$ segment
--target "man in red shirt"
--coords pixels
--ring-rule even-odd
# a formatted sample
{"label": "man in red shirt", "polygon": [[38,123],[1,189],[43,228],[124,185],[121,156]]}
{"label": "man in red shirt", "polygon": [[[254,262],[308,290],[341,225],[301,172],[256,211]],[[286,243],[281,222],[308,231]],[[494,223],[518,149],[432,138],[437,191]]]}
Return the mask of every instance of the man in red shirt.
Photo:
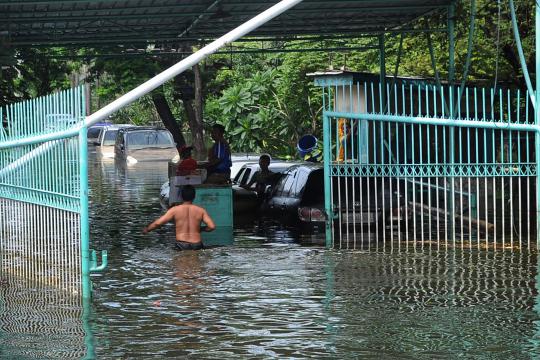
{"label": "man in red shirt", "polygon": [[192,152],[193,146],[185,146],[185,145],[180,148],[180,156],[182,160],[178,166],[176,173],[177,176],[185,176],[190,174],[197,169],[197,161],[192,158]]}

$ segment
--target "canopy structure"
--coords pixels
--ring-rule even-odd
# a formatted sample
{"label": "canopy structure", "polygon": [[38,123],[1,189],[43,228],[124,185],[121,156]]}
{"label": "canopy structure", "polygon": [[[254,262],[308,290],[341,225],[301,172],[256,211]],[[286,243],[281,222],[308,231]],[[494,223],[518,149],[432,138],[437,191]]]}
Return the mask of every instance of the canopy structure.
{"label": "canopy structure", "polygon": [[[189,43],[215,39],[273,5],[277,1],[261,0],[140,0],[131,1],[105,0],[2,0],[0,4],[0,36],[8,46],[17,47],[53,46],[96,47],[120,45],[140,46],[153,43]],[[324,38],[339,35],[355,35],[406,30],[414,20],[424,15],[439,11],[445,12],[453,1],[449,0],[306,0],[298,5],[251,33],[251,37],[288,38],[302,36],[317,36]]]}

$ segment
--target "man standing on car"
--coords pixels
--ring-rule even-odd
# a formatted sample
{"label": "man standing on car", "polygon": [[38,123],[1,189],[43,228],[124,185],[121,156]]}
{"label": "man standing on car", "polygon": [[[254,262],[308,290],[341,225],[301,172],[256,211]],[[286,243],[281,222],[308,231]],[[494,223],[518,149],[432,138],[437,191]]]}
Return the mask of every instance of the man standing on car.
{"label": "man standing on car", "polygon": [[224,138],[225,129],[223,125],[219,124],[213,124],[212,129],[211,136],[214,141],[213,145],[209,151],[207,164],[203,165],[208,171],[206,183],[217,184],[225,184],[230,182],[231,166],[232,166],[230,146]]}

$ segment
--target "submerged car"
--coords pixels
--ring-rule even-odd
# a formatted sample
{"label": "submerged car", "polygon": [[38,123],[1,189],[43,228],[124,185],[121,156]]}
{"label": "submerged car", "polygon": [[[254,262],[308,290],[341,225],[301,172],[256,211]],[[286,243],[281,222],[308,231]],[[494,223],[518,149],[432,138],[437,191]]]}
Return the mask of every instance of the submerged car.
{"label": "submerged car", "polygon": [[118,131],[122,128],[131,127],[136,127],[132,125],[122,124],[116,124],[114,125],[106,126],[101,128],[99,136],[93,143],[96,147],[96,153],[103,159],[109,159],[115,157],[115,143]]}
{"label": "submerged car", "polygon": [[164,129],[149,127],[129,127],[119,129],[116,138],[114,146],[115,159],[125,161],[129,164],[135,164],[140,161],[168,161],[178,154],[172,135],[168,130]]}
{"label": "submerged car", "polygon": [[118,130],[115,142],[115,158],[121,161],[123,160],[130,164],[134,164],[141,161],[168,161],[178,154],[172,135],[168,130],[159,128],[147,127],[130,127],[126,128],[122,128]]}
{"label": "submerged car", "polygon": [[98,123],[92,126],[87,129],[87,143],[91,145],[96,145],[96,143],[101,135],[102,132],[105,127],[111,126],[114,124],[106,122],[101,122],[103,123]]}
{"label": "submerged car", "polygon": [[[266,215],[285,223],[293,224],[303,230],[314,232],[323,232],[328,216],[325,210],[325,199],[323,165],[314,163],[305,163],[290,167],[271,191],[270,196],[264,207]],[[405,206],[400,198],[392,197],[391,182],[402,181],[398,179],[391,180],[387,178],[369,181],[365,178],[355,177],[342,178],[334,177],[332,187],[332,203],[334,228],[353,226],[373,230],[384,231],[383,219],[400,219],[390,212],[400,211]]]}
{"label": "submerged car", "polygon": [[261,154],[249,153],[231,153],[231,160],[232,164],[231,169],[231,179],[235,178],[242,167],[246,164],[259,161]]}
{"label": "submerged car", "polygon": [[[257,210],[257,206],[260,205],[258,199],[255,189],[256,184],[252,184],[252,186],[247,189],[243,187],[250,183],[255,173],[261,169],[258,163],[245,163],[240,169],[234,178],[232,187],[233,193],[233,208],[234,212],[244,212]],[[276,183],[283,172],[296,163],[297,162],[287,162],[282,161],[278,162],[271,162],[268,169],[277,175],[274,177]],[[268,185],[272,186],[273,184]]]}

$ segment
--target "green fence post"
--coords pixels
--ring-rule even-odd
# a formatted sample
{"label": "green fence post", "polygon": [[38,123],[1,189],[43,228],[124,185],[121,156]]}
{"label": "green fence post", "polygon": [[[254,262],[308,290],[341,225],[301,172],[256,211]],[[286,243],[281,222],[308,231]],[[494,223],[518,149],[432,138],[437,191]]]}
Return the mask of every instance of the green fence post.
{"label": "green fence post", "polygon": [[323,115],[323,148],[324,180],[325,202],[325,209],[327,217],[325,231],[326,245],[327,249],[332,247],[332,234],[333,218],[334,220],[331,198],[331,174],[330,170],[331,162],[330,125],[328,116]]}
{"label": "green fence post", "polygon": [[[535,132],[535,146],[536,168],[536,217],[536,226],[537,250],[540,246],[540,179],[539,175],[540,163],[540,135],[538,131]],[[535,22],[536,32],[535,36],[536,56],[536,74],[540,73],[540,4],[536,0],[536,17]],[[535,112],[535,125],[539,127],[540,121],[540,81],[537,75],[536,78]]]}
{"label": "green fence post", "polygon": [[[83,126],[79,132],[79,149],[80,183],[80,207],[81,249],[81,258],[82,294],[83,298],[90,298],[91,296],[90,266],[89,235],[89,218],[88,183],[88,161],[87,138],[87,127]],[[77,88],[83,97],[81,101],[84,105],[84,95],[81,87]]]}
{"label": "green fence post", "polygon": [[379,95],[381,98],[381,105],[382,103],[381,109],[381,113],[385,107],[386,109],[386,98],[385,94],[386,84],[386,75],[385,52],[385,37],[384,33],[378,36],[379,48],[380,73],[380,88],[381,90]]}

